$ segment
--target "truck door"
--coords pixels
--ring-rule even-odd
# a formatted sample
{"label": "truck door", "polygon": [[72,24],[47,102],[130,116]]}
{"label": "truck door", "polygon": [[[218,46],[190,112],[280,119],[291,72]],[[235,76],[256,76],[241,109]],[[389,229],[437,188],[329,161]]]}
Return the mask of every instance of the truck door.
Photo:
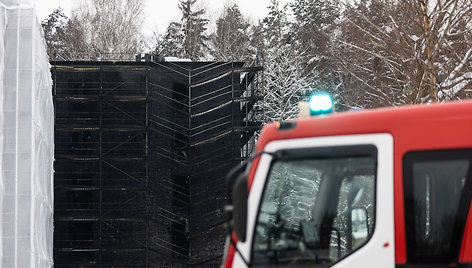
{"label": "truck door", "polygon": [[393,140],[390,134],[370,134],[277,141],[268,144],[265,149],[267,153],[262,157],[257,170],[248,200],[248,225],[245,243],[238,243],[238,248],[241,254],[236,256],[232,267],[241,267],[245,265],[241,255],[253,267],[295,266],[300,267],[394,267],[393,184]]}

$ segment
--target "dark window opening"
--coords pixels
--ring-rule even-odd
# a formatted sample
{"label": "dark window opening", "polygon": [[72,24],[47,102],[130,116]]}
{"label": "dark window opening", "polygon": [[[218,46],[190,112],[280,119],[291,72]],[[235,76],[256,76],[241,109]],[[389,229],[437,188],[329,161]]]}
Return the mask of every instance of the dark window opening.
{"label": "dark window opening", "polygon": [[71,111],[75,112],[76,113],[80,113],[87,112],[87,107],[86,103],[82,102],[72,102],[71,105]]}
{"label": "dark window opening", "polygon": [[444,264],[457,262],[471,196],[472,185],[471,176],[472,149],[462,150],[432,151],[424,152],[413,152],[406,154],[403,160],[404,168],[404,194],[407,254],[407,262],[413,264]]}
{"label": "dark window opening", "polygon": [[189,245],[188,236],[188,231],[187,233],[188,225],[187,220],[183,219],[180,220],[171,222],[172,234],[172,253],[173,257],[187,257],[188,255],[188,249]]}
{"label": "dark window opening", "polygon": [[180,153],[180,151],[185,151],[186,147],[187,137],[182,133],[175,131],[174,132],[174,146],[175,150]]}
{"label": "dark window opening", "polygon": [[173,86],[173,99],[178,101],[181,102],[186,98],[188,93],[187,94],[188,89],[187,85],[183,83],[174,83]]}
{"label": "dark window opening", "polygon": [[92,132],[90,131],[82,131],[80,132],[71,132],[69,141],[70,139],[71,148],[74,149],[91,148],[93,147],[92,138]]}
{"label": "dark window opening", "polygon": [[189,200],[188,181],[188,175],[183,174],[181,175],[175,175],[174,178],[172,186],[174,205],[174,207],[178,207],[185,208],[188,204]]}

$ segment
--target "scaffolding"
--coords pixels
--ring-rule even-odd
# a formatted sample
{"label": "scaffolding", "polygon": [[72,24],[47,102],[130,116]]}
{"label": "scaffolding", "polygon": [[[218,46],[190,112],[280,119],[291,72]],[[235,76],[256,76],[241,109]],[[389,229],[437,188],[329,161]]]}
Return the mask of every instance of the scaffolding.
{"label": "scaffolding", "polygon": [[257,119],[261,111],[259,103],[262,98],[257,77],[261,67],[248,67],[240,62],[163,62],[147,60],[136,62],[53,62],[54,97],[56,114],[55,129],[56,154],[54,259],[56,267],[86,266],[185,267],[194,266],[217,267],[221,262],[224,238],[223,224],[225,220],[222,210],[226,201],[224,178],[228,169],[249,155],[254,147],[254,134],[262,125]]}
{"label": "scaffolding", "polygon": [[49,64],[41,25],[37,18],[33,1],[21,0],[0,0],[0,168],[0,267],[18,268],[23,267],[53,267],[53,176],[54,148],[53,128],[54,124],[53,103],[51,92],[52,83]]}

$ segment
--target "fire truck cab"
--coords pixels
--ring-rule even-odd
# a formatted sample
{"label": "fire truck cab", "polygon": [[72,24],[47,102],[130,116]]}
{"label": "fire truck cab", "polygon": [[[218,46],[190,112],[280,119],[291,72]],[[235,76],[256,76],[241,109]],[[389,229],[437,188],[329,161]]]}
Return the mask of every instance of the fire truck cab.
{"label": "fire truck cab", "polygon": [[225,252],[223,267],[444,267],[472,267],[472,213],[469,213],[472,193],[472,101],[422,105],[337,113],[280,123],[272,123],[264,126],[258,141],[256,154],[245,170],[230,179],[231,189],[231,232]]}

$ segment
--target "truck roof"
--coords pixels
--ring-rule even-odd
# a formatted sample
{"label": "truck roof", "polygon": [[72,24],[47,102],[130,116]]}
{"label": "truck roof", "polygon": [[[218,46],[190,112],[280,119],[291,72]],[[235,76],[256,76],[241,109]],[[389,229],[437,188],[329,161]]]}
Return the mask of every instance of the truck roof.
{"label": "truck roof", "polygon": [[271,123],[264,126],[258,142],[257,151],[261,151],[270,142],[275,140],[344,135],[375,133],[389,133],[393,135],[396,152],[407,150],[422,150],[448,148],[457,148],[472,147],[472,100],[434,104],[411,105],[398,107],[383,108],[350,112],[342,112],[321,116],[292,120],[291,126],[283,130],[280,123]]}

